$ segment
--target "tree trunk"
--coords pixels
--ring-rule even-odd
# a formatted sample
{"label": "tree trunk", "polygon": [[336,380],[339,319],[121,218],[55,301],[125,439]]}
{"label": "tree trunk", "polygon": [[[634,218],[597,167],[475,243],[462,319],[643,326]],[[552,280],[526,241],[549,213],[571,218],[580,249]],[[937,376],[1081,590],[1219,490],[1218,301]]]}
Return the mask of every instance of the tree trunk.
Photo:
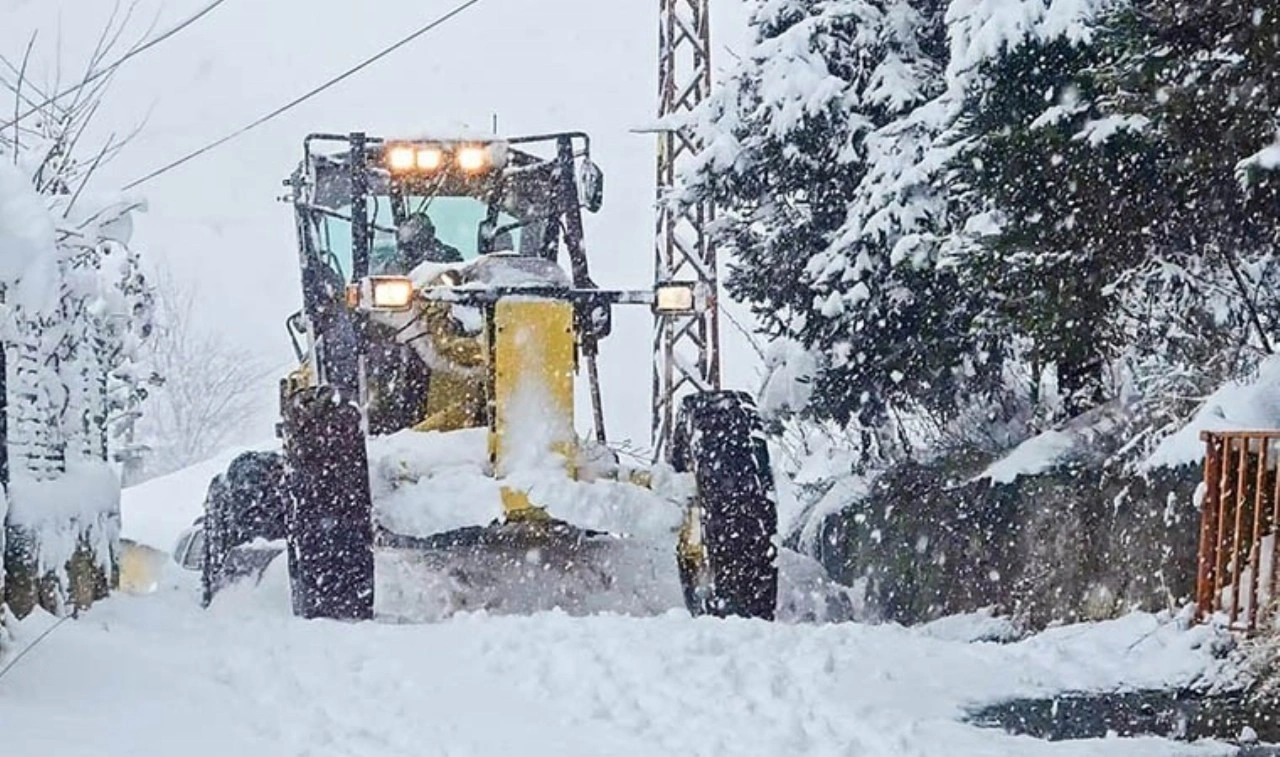
{"label": "tree trunk", "polygon": [[1062,420],[1068,420],[1078,416],[1100,405],[1104,400],[1102,380],[1102,360],[1095,355],[1086,357],[1064,358],[1058,362],[1058,387],[1062,402]]}
{"label": "tree trunk", "polygon": [[38,606],[54,614],[61,613],[61,594],[57,577],[51,570],[41,574],[36,534],[27,529],[16,526],[7,526],[6,531],[6,548],[4,556],[4,569],[7,575],[5,599],[11,612],[19,619],[26,617]]}

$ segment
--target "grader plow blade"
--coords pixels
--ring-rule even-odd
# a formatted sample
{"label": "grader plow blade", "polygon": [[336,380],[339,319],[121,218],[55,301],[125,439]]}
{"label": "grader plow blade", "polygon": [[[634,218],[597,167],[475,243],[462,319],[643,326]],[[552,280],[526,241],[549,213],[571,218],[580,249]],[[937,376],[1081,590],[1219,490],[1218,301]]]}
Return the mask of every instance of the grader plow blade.
{"label": "grader plow blade", "polygon": [[554,521],[547,523],[506,523],[464,528],[422,539],[379,532],[377,553],[377,615],[387,620],[436,621],[458,612],[483,611],[498,614],[524,614],[555,610],[577,615],[604,611],[640,615],[656,614],[681,606],[682,601],[668,545],[615,536]]}

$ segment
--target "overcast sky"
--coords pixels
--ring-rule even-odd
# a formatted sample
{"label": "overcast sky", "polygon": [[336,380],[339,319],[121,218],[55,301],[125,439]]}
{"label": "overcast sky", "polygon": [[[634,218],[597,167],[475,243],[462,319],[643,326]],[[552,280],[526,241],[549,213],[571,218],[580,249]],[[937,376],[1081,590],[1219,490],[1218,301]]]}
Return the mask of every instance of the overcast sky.
{"label": "overcast sky", "polygon": [[[300,302],[291,211],[277,200],[307,132],[360,130],[385,135],[488,127],[495,113],[504,134],[583,129],[593,136],[594,157],[606,173],[606,207],[586,223],[596,279],[604,286],[647,286],[652,279],[654,138],[629,131],[651,120],[656,110],[657,0],[485,0],[398,53],[280,118],[136,190],[150,205],[137,224],[136,245],[198,291],[197,318],[222,330],[247,350],[284,366],[292,359],[282,321]],[[454,0],[228,0],[201,21],[129,64],[117,78],[96,125],[96,136],[128,131],[146,118],[143,133],[99,176],[99,189],[119,186],[266,113],[455,6]],[[111,8],[108,0],[0,0],[0,51],[17,60],[31,32],[38,30],[33,65],[38,77],[52,77],[59,56],[65,73],[81,66]],[[602,347],[602,371],[611,436],[647,444],[650,380],[649,317],[643,312],[619,313],[617,334]],[[714,53],[723,65],[745,39],[745,7],[739,0],[713,0]],[[162,30],[204,6],[208,0],[140,0],[130,29],[139,36],[154,17]],[[755,367],[750,348],[725,324],[727,383],[754,389]],[[266,412],[247,437],[269,436],[272,417]],[[262,387],[269,408],[273,382]]]}

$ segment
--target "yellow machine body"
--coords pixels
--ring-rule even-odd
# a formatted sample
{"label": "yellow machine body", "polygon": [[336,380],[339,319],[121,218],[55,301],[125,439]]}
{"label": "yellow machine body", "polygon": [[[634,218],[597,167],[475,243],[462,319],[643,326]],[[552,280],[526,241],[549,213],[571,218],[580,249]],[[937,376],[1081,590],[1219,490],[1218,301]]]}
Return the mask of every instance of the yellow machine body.
{"label": "yellow machine body", "polygon": [[[555,299],[516,296],[504,298],[485,309],[485,327],[479,334],[461,334],[453,325],[449,304],[424,302],[416,306],[414,321],[422,325],[420,336],[430,341],[432,362],[425,404],[415,430],[445,432],[476,426],[489,418],[489,456],[495,478],[505,480],[502,489],[503,512],[507,520],[535,520],[547,517],[545,511],[530,500],[522,473],[537,469],[557,468],[571,476],[577,475],[577,439],[574,423],[574,388],[577,365],[577,341],[574,305]],[[286,395],[315,380],[305,362],[284,382]]]}
{"label": "yellow machine body", "polygon": [[[574,429],[574,382],[576,351],[573,305],[565,302],[544,299],[506,298],[495,304],[491,312],[492,324],[488,331],[492,404],[489,449],[496,477],[504,478],[532,468],[560,466],[573,474],[577,438]],[[542,511],[530,503],[527,492],[506,485],[503,489],[503,507],[507,518],[537,517]]]}

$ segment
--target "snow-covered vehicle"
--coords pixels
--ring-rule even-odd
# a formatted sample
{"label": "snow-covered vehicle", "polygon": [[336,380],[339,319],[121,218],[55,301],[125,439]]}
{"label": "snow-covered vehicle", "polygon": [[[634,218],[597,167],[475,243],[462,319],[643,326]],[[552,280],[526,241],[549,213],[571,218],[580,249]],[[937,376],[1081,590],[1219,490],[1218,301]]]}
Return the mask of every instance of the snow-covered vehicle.
{"label": "snow-covered vehicle", "polygon": [[[596,360],[599,344],[610,332],[613,305],[646,305],[658,312],[688,312],[708,306],[708,294],[680,281],[636,291],[601,290],[590,278],[580,208],[595,212],[601,206],[603,178],[583,133],[566,133],[513,139],[381,139],[360,134],[307,136],[302,163],[287,182],[296,217],[304,308],[287,320],[299,365],[280,385],[282,453],[248,453],[211,484],[202,530],[206,597],[244,572],[261,571],[257,559],[244,560],[245,549],[259,556],[286,544],[295,613],[305,617],[367,618],[373,615],[375,549],[494,551],[522,564],[544,553],[561,553],[565,570],[585,569],[592,541],[616,538],[561,521],[532,495],[538,480],[611,477],[641,487],[667,472],[621,467],[606,442]],[[670,466],[685,476],[684,517],[674,552],[687,606],[695,613],[773,618],[777,592],[776,505],[766,445],[750,398],[740,392],[705,391],[683,397]],[[500,483],[501,516],[491,524],[427,535],[399,534],[375,519],[366,440],[410,429],[429,435],[487,428],[486,472]],[[593,434],[581,440],[574,426],[575,376],[584,368],[592,409]]]}

